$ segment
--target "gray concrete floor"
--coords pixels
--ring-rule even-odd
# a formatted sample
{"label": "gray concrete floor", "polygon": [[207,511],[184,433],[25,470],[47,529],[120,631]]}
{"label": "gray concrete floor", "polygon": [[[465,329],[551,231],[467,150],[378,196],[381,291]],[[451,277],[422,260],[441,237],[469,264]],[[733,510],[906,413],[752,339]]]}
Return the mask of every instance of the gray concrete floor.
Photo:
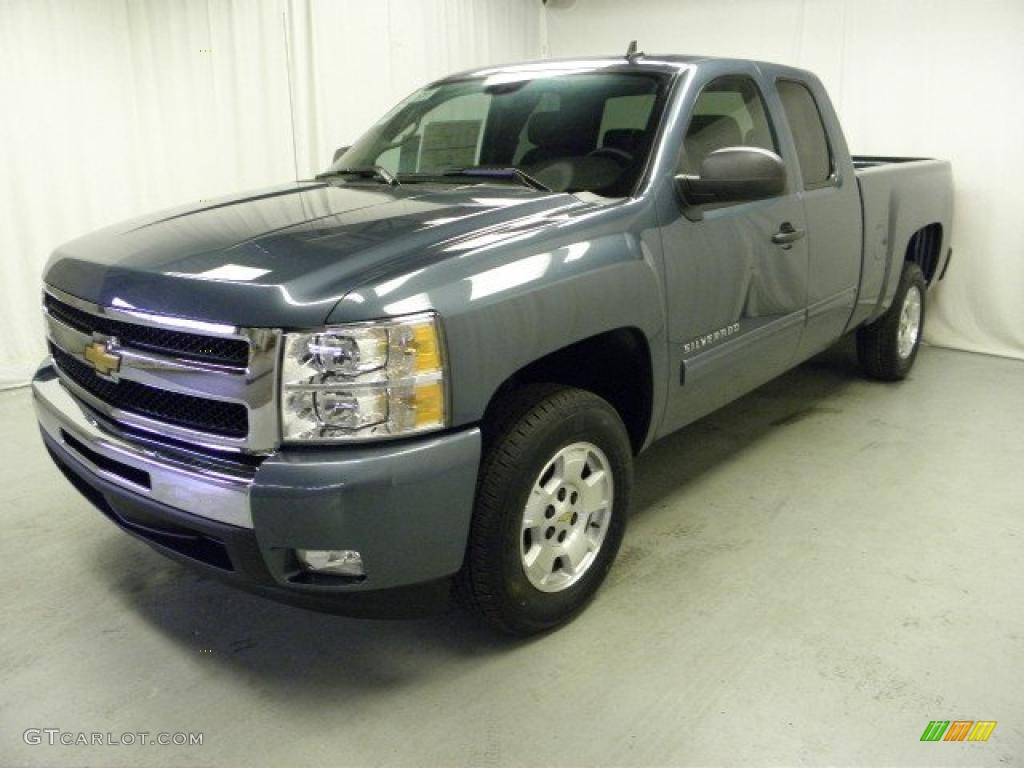
{"label": "gray concrete floor", "polygon": [[[0,765],[419,766],[842,765],[1020,765],[1024,743],[1024,525],[1024,363],[926,347],[910,380],[897,386],[859,379],[847,346],[823,356],[655,446],[639,460],[635,514],[618,562],[595,603],[577,621],[555,634],[525,643],[494,637],[461,614],[410,623],[362,622],[279,606],[198,577],[121,533],[79,498],[48,462],[35,431],[26,390],[0,394],[0,420],[11,437],[0,444],[0,596],[4,610],[0,643]],[[28,746],[21,739],[25,729],[50,727],[73,732],[200,731],[203,746]],[[998,720],[988,743],[923,743],[918,740],[930,720]]]}

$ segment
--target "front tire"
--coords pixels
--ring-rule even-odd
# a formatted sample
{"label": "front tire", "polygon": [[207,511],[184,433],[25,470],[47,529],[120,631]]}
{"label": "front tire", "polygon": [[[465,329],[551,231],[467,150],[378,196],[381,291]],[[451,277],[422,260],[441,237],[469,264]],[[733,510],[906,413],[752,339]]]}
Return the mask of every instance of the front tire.
{"label": "front tire", "polygon": [[858,357],[862,367],[869,377],[887,381],[897,381],[906,377],[914,364],[920,345],[925,317],[925,299],[927,284],[921,270],[915,263],[905,263],[892,305],[878,320],[859,329],[857,333]]}
{"label": "front tire", "polygon": [[536,385],[520,389],[498,405],[485,428],[486,440],[466,558],[459,584],[464,601],[498,629],[517,636],[539,633],[564,624],[580,612],[598,590],[617,554],[625,529],[632,479],[632,454],[628,434],[617,412],[604,400],[588,391],[552,385]]}

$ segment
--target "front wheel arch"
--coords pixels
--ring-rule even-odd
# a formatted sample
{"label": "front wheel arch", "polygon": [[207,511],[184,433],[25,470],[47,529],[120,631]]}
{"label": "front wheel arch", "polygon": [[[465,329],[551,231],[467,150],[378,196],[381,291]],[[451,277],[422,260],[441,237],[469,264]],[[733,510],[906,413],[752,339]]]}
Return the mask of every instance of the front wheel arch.
{"label": "front wheel arch", "polygon": [[654,379],[651,350],[646,336],[636,327],[623,327],[592,336],[552,352],[512,373],[494,391],[486,408],[482,422],[485,442],[489,434],[495,408],[516,391],[531,385],[550,384],[576,388],[591,392],[605,400],[615,409],[627,429],[634,455],[649,442],[654,406]]}

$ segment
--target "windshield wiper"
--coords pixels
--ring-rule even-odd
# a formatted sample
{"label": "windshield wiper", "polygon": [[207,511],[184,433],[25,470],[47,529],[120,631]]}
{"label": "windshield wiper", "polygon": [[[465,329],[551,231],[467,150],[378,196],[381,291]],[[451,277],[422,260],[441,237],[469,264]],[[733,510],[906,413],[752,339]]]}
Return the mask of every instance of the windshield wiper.
{"label": "windshield wiper", "polygon": [[516,167],[484,166],[471,166],[467,167],[442,170],[438,175],[445,177],[453,176],[462,177],[501,178],[517,182],[523,185],[537,190],[550,192],[551,189],[533,177]]}
{"label": "windshield wiper", "polygon": [[314,178],[318,181],[334,177],[347,176],[357,176],[363,178],[375,178],[380,180],[391,186],[399,186],[400,182],[396,176],[382,166],[373,165],[371,166],[363,166],[334,169],[319,174]]}

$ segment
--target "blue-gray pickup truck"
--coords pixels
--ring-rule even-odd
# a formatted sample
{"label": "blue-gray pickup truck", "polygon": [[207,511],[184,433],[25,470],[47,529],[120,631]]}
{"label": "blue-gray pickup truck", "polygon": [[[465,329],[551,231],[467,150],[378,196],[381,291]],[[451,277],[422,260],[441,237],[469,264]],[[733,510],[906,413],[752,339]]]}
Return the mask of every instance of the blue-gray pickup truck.
{"label": "blue-gray pickup truck", "polygon": [[313,179],[148,215],[59,246],[45,268],[42,295],[49,353],[32,382],[45,447],[68,480],[110,520],[160,551],[257,593],[308,607],[362,616],[419,615],[460,600],[501,630],[526,635],[559,626],[585,607],[610,569],[626,530],[634,457],[650,444],[779,375],[853,332],[866,375],[891,382],[907,376],[919,348],[928,287],[942,278],[951,254],[952,179],[948,162],[917,158],[852,157],[827,94],[814,74],[750,60],[632,54],[626,56],[527,63],[455,74],[411,94]]}

